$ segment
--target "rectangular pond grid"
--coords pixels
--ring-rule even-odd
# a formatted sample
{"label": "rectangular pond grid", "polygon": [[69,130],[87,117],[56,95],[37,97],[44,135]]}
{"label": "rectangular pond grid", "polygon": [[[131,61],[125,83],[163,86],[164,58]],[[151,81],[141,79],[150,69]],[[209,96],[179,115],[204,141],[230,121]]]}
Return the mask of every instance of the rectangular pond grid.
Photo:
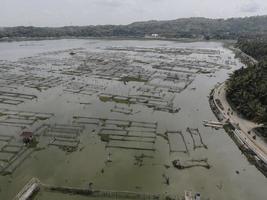
{"label": "rectangular pond grid", "polygon": [[104,102],[113,102],[117,103],[130,105],[131,104],[137,104],[146,106],[149,108],[151,108],[156,111],[160,111],[172,113],[176,113],[180,111],[180,108],[173,105],[173,102],[174,96],[170,98],[161,97],[152,95],[147,95],[143,94],[137,95],[127,95],[129,96],[121,95],[116,95],[103,93],[98,96],[101,101]]}
{"label": "rectangular pond grid", "polygon": [[194,150],[198,148],[203,148],[207,149],[208,148],[206,144],[204,144],[201,134],[199,130],[200,129],[194,128],[189,128],[189,127],[186,129],[188,133],[189,133],[191,137],[193,142],[193,146]]}
{"label": "rectangular pond grid", "polygon": [[10,92],[4,91],[0,91],[0,104],[2,104],[17,105],[23,103],[27,100],[31,100],[37,98],[37,96],[28,94],[20,93]]}
{"label": "rectangular pond grid", "polygon": [[156,138],[157,130],[157,122],[145,122],[130,120],[115,119],[101,118],[88,117],[74,116],[73,119],[73,123],[75,124],[90,125],[94,125],[97,130],[97,133],[100,137],[102,141],[106,142],[106,148],[119,148],[123,149],[155,151],[155,147],[154,146]]}
{"label": "rectangular pond grid", "polygon": [[6,143],[0,150],[0,174],[4,175],[13,173],[16,168],[26,159],[29,157],[34,150],[33,148],[29,148],[25,146],[21,143],[16,143],[18,142],[14,141],[13,142],[14,138],[10,136],[5,136],[1,135],[1,138],[6,138]]}
{"label": "rectangular pond grid", "polygon": [[182,132],[183,131],[168,131],[164,134],[166,134],[168,138],[169,148],[171,153],[174,152],[179,152],[188,153],[189,151],[186,143],[185,138]]}
{"label": "rectangular pond grid", "polygon": [[23,75],[13,74],[7,74],[0,76],[0,80],[1,80],[5,81],[5,85],[9,85],[22,86],[36,89],[41,91],[42,90],[46,90],[50,88],[57,87],[67,81],[65,80],[64,80],[60,77],[53,76],[41,77],[34,74],[27,74]]}
{"label": "rectangular pond grid", "polygon": [[106,86],[93,84],[89,84],[80,82],[71,82],[67,84],[65,89],[63,90],[70,93],[78,94],[89,95],[91,95],[96,94],[106,89]]}
{"label": "rectangular pond grid", "polygon": [[125,107],[127,106],[123,107],[125,106],[119,106],[115,104],[113,108],[110,109],[110,112],[112,112],[128,115],[132,115],[137,113],[141,111],[134,111],[134,109],[129,107],[130,106]]}
{"label": "rectangular pond grid", "polygon": [[79,136],[84,129],[84,126],[78,125],[58,124],[54,124],[56,125],[46,125],[46,129],[43,130],[42,127],[38,130],[44,132],[42,136],[51,138],[49,145],[56,146],[63,150],[70,152],[76,151],[80,142]]}
{"label": "rectangular pond grid", "polygon": [[36,122],[46,120],[55,115],[51,113],[33,112],[25,111],[11,110],[2,108],[2,110],[0,107],[0,125],[5,126],[21,127],[30,126],[32,125]]}

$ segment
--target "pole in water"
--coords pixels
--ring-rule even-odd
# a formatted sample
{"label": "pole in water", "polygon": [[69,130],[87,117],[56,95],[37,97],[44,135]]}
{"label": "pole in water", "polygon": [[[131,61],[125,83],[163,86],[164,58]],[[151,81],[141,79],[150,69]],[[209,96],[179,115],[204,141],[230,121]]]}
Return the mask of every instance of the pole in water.
{"label": "pole in water", "polygon": [[92,187],[93,183],[91,181],[88,186],[88,190],[91,191],[92,191]]}
{"label": "pole in water", "polygon": [[111,153],[109,151],[108,155],[107,162],[112,162],[111,157]]}

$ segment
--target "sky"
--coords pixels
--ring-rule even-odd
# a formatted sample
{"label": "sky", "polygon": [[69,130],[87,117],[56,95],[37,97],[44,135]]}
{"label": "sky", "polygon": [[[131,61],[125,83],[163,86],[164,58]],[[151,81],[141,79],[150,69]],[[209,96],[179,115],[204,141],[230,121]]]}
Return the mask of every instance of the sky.
{"label": "sky", "polygon": [[81,25],[128,24],[136,21],[157,20],[166,20],[191,17],[226,18],[251,16],[256,15],[267,15],[267,0],[0,0],[0,27],[9,26],[58,26]]}

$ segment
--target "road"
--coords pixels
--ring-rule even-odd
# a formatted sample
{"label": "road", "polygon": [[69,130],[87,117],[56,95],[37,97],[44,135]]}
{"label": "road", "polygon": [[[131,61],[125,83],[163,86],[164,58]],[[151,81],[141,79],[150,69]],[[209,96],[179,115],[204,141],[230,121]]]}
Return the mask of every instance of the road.
{"label": "road", "polygon": [[[252,128],[254,128],[262,126],[261,124],[258,124],[240,117],[237,112],[233,111],[226,98],[226,84],[224,83],[216,87],[214,91],[214,103],[215,103],[217,107],[223,115],[225,122],[228,120],[233,124],[238,124],[239,129],[241,130],[234,132],[239,135],[237,135],[242,141],[244,143],[252,150],[253,150],[258,157],[267,164],[267,144],[260,137],[256,137],[256,139],[252,139],[254,138],[252,137],[256,135]],[[219,99],[224,109],[222,110],[218,105],[215,99]]]}

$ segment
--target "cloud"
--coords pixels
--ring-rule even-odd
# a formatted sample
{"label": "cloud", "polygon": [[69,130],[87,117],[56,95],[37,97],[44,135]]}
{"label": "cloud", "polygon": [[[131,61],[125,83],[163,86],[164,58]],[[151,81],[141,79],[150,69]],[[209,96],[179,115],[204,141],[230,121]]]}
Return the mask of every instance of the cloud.
{"label": "cloud", "polygon": [[125,0],[124,1],[122,0],[95,0],[94,3],[94,4],[102,6],[111,7],[119,7],[125,5]]}
{"label": "cloud", "polygon": [[86,25],[109,24],[128,24],[137,21],[152,20],[150,19],[163,20],[174,19],[188,17],[201,17],[218,18],[241,17],[255,15],[267,15],[267,0],[182,0],[44,0],[0,0],[1,4],[0,9],[0,26],[16,26],[23,25],[46,26],[61,26],[73,24],[74,25]]}
{"label": "cloud", "polygon": [[255,13],[259,11],[260,9],[260,5],[256,2],[252,0],[253,1],[250,1],[241,6],[240,10],[241,12],[250,13]]}

